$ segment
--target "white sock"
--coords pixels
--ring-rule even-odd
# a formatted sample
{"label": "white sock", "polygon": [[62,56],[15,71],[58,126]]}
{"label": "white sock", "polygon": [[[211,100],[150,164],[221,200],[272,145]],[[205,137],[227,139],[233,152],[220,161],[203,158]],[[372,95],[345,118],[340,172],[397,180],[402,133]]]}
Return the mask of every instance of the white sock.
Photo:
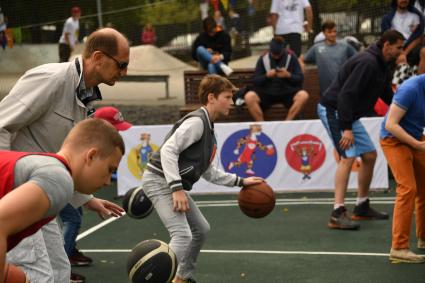
{"label": "white sock", "polygon": [[367,201],[368,197],[368,196],[364,197],[357,197],[356,201],[356,205],[358,205],[366,201]]}
{"label": "white sock", "polygon": [[335,203],[334,206],[334,210],[338,209],[340,207],[344,207],[345,206],[344,203]]}

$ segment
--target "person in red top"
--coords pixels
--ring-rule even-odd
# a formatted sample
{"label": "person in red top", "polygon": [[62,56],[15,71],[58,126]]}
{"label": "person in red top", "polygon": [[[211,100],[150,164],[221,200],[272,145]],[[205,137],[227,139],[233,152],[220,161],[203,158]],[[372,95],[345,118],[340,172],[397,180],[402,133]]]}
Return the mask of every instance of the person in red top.
{"label": "person in red top", "polygon": [[115,128],[108,122],[102,119],[87,119],[77,124],[68,134],[58,154],[20,152],[12,151],[0,151],[0,176],[0,226],[0,283],[4,282],[4,276],[5,254],[26,237],[31,235],[56,216],[61,209],[69,202],[71,202],[74,190],[84,194],[92,194],[102,186],[110,184],[111,174],[116,170],[125,150],[123,139]]}
{"label": "person in red top", "polygon": [[144,44],[148,44],[155,45],[156,43],[157,38],[155,30],[152,25],[151,23],[147,23],[144,27],[141,36],[141,43]]}

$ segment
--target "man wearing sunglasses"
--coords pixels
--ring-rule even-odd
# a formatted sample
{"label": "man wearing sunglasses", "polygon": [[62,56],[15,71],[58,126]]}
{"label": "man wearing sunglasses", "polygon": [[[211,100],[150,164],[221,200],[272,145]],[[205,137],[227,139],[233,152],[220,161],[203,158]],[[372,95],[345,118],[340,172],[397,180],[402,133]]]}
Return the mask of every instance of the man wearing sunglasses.
{"label": "man wearing sunglasses", "polygon": [[[26,72],[15,85],[10,92],[0,103],[0,149],[7,150],[37,152],[57,152],[68,133],[75,124],[94,113],[93,102],[102,98],[97,86],[102,83],[112,86],[118,79],[126,74],[129,61],[129,43],[125,36],[110,27],[94,31],[88,38],[82,56],[70,62],[41,65]],[[70,278],[70,263],[64,249],[63,239],[55,219],[42,228],[41,231],[28,238],[10,252],[7,260],[21,266],[27,274],[31,282],[42,283],[50,283],[69,282]],[[101,217],[110,216],[119,216],[123,210],[118,206],[103,199],[98,199],[92,196],[79,194],[75,196],[70,204],[75,208],[85,205],[89,209],[97,212]],[[70,282],[85,282],[83,278],[78,278]]]}

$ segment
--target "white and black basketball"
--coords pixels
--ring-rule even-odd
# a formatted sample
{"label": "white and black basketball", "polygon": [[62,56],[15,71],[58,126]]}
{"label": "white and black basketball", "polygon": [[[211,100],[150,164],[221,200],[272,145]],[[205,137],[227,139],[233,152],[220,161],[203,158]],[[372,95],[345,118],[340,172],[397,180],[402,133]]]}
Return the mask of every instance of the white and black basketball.
{"label": "white and black basketball", "polygon": [[127,214],[128,215],[133,218],[139,219],[147,217],[151,213],[153,209],[153,204],[145,194],[142,187],[136,187],[129,190],[125,195],[123,199],[123,207]]}
{"label": "white and black basketball", "polygon": [[174,253],[167,244],[159,240],[153,239],[149,239],[141,242],[134,247],[128,256],[127,263],[127,270],[129,277],[131,283],[167,283],[172,282],[176,272],[177,266],[177,260]]}

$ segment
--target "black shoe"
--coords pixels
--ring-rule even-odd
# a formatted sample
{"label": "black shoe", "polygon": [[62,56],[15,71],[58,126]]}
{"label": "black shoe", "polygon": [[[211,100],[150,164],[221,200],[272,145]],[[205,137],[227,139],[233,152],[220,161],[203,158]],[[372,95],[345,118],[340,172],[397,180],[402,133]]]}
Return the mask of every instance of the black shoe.
{"label": "black shoe", "polygon": [[71,266],[87,266],[92,264],[93,260],[89,257],[85,256],[83,253],[76,249],[73,255],[69,257],[69,260],[71,264]]}
{"label": "black shoe", "polygon": [[360,228],[360,226],[358,223],[354,222],[348,217],[346,208],[343,206],[339,207],[339,208],[332,211],[331,217],[328,224],[328,227],[332,229],[351,230],[356,230]]}
{"label": "black shoe", "polygon": [[196,283],[196,281],[194,279],[190,278],[189,278],[185,280],[186,282],[187,283]]}
{"label": "black shoe", "polygon": [[367,199],[367,200],[355,206],[352,217],[353,220],[384,220],[389,219],[389,217],[388,213],[384,212],[379,212],[371,208],[369,199]]}
{"label": "black shoe", "polygon": [[85,277],[79,274],[71,272],[70,281],[70,283],[84,283],[85,281]]}

